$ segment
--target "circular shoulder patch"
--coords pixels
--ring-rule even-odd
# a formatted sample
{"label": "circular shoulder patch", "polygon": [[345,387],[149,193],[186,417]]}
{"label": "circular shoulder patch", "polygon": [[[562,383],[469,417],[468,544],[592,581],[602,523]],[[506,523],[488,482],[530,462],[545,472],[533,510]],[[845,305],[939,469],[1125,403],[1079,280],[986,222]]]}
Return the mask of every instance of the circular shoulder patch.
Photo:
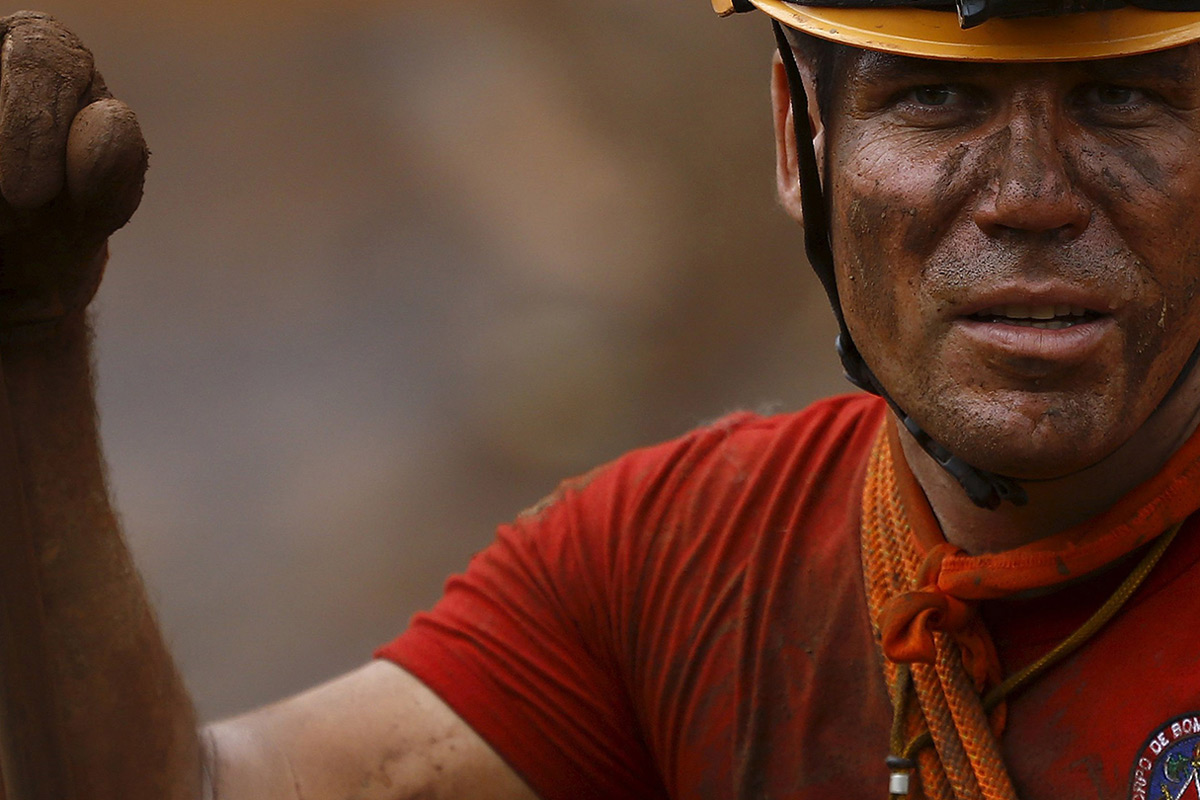
{"label": "circular shoulder patch", "polygon": [[1169,720],[1148,736],[1132,768],[1129,796],[1131,800],[1181,800],[1185,798],[1200,800],[1200,712],[1192,712]]}

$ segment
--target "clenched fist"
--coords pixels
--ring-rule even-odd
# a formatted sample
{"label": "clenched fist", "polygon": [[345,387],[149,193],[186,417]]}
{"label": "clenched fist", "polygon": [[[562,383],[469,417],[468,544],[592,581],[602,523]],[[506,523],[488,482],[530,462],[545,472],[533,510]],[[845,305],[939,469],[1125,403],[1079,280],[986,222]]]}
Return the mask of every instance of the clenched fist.
{"label": "clenched fist", "polygon": [[0,19],[0,296],[0,340],[39,336],[64,316],[83,310],[98,286],[107,254],[107,238],[130,219],[141,198],[148,151],[134,114],[126,105],[112,98],[83,43],[53,18],[36,12],[20,12]]}

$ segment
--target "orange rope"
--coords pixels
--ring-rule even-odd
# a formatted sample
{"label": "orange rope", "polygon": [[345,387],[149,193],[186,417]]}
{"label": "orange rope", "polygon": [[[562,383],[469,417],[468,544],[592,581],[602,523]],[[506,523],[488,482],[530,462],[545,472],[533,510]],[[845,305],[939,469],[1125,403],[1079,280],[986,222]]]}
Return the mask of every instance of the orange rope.
{"label": "orange rope", "polygon": [[[928,730],[936,751],[926,748],[917,757],[922,786],[929,800],[1017,800],[999,753],[999,749],[972,679],[965,673],[957,647],[944,632],[934,633],[938,656],[933,664],[917,663],[903,667],[885,660],[885,676],[896,708],[906,705],[907,679],[901,680],[903,672],[911,672],[911,683],[918,701],[905,714],[902,737],[908,742]],[[889,598],[918,588],[916,577],[922,558],[913,542],[912,529],[901,503],[886,437],[881,436],[872,452],[863,495],[862,542],[864,572],[871,616],[875,621]]]}
{"label": "orange rope", "polygon": [[[1077,649],[1114,616],[1152,570],[1182,526],[1178,523],[1157,539],[1144,558],[1103,606],[1067,639],[1038,660],[991,688],[982,701],[979,692],[984,689],[964,666],[958,640],[946,632],[933,631],[936,656],[933,663],[898,664],[885,658],[884,670],[893,704],[892,755],[888,760],[893,772],[891,798],[909,796],[908,773],[917,768],[928,800],[994,800],[1017,797],[1001,755],[998,738],[1004,726],[1005,699]],[[914,543],[913,530],[900,498],[888,436],[882,432],[870,456],[862,503],[862,554],[869,609],[878,637],[880,613],[892,597],[917,589],[919,569],[924,560]],[[970,635],[983,638],[992,646],[980,620]],[[910,691],[914,691],[919,703],[909,704]]]}
{"label": "orange rope", "polygon": [[[901,680],[901,670],[909,671],[918,702],[906,713],[904,740],[912,741],[927,730],[937,753],[926,747],[917,757],[920,782],[928,800],[1017,800],[1000,752],[1000,746],[971,676],[966,673],[958,647],[946,632],[934,633],[937,656],[934,663],[915,663],[903,668],[892,662],[883,662],[890,694],[897,709],[904,708],[907,680]],[[917,573],[923,559],[913,542],[912,527],[901,504],[887,436],[882,434],[872,451],[863,493],[863,566],[872,621],[878,619],[885,602],[902,593],[917,590]],[[1003,709],[992,712],[997,729],[1002,723]]]}

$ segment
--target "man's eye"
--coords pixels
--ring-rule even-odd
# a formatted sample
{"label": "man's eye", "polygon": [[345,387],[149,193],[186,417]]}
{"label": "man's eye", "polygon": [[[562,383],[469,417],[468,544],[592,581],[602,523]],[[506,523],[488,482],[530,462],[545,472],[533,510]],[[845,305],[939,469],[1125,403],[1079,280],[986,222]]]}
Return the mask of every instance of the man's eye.
{"label": "man's eye", "polygon": [[1127,106],[1139,102],[1144,98],[1141,92],[1129,87],[1105,84],[1092,87],[1092,99],[1100,106]]}
{"label": "man's eye", "polygon": [[924,106],[941,107],[953,104],[958,97],[958,93],[950,86],[922,86],[913,90],[911,94],[912,99],[917,103]]}
{"label": "man's eye", "polygon": [[920,128],[937,128],[956,127],[972,123],[978,113],[985,105],[985,99],[973,87],[950,84],[930,84],[908,85],[892,96],[889,107],[900,123]]}
{"label": "man's eye", "polygon": [[1123,109],[1128,110],[1140,108],[1153,103],[1156,97],[1153,93],[1145,89],[1117,84],[1097,83],[1083,88],[1082,99],[1085,104],[1102,109]]}
{"label": "man's eye", "polygon": [[1075,97],[1075,103],[1082,119],[1098,124],[1122,127],[1146,125],[1157,119],[1163,105],[1160,98],[1149,90],[1117,84],[1097,83],[1082,87]]}

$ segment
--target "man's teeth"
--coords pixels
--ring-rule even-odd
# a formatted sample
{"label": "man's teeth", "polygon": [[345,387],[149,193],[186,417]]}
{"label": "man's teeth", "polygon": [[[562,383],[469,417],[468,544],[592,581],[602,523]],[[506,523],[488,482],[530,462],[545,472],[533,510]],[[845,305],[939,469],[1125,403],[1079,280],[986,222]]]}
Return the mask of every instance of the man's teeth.
{"label": "man's teeth", "polygon": [[1063,304],[1049,305],[1027,305],[1014,304],[989,308],[979,313],[975,317],[1012,325],[1052,330],[1067,328],[1087,320],[1089,315],[1085,308]]}

